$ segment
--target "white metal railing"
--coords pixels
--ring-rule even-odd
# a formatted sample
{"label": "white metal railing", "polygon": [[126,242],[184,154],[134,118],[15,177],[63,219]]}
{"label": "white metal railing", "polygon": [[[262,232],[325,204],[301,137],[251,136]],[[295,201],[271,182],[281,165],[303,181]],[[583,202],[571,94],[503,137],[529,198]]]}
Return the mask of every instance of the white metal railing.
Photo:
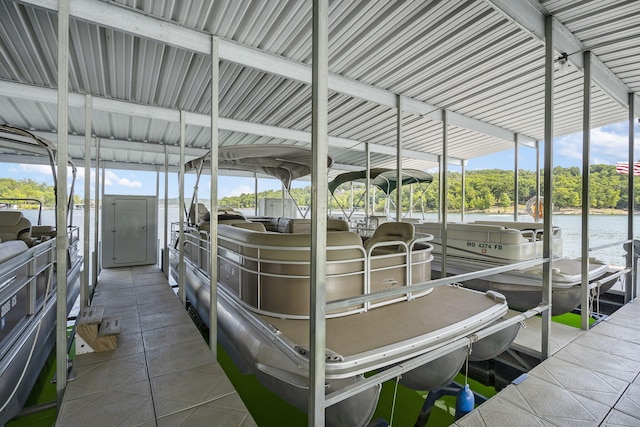
{"label": "white metal railing", "polygon": [[[41,308],[45,302],[44,294],[53,271],[53,261],[55,257],[55,241],[51,240],[37,245],[26,251],[3,263],[0,275],[3,281],[0,291],[0,312],[6,323],[3,328],[3,333],[0,337],[0,344],[6,349],[5,343],[11,342],[19,337],[22,330],[27,325],[26,319],[36,314]],[[20,312],[18,316],[10,314],[11,310]],[[37,281],[40,276],[40,285]]]}
{"label": "white metal railing", "polygon": [[[362,276],[362,284],[361,295],[372,295],[368,301],[342,308],[346,310],[326,315],[328,318],[354,314],[387,304],[415,298],[417,293],[412,282],[413,278],[413,268],[431,262],[433,258],[431,254],[432,246],[428,244],[432,236],[417,238],[409,244],[402,241],[388,241],[375,243],[367,251],[360,245],[327,246],[327,251],[355,250],[360,256],[326,261],[329,266],[351,263],[362,263],[362,269],[355,271],[326,274],[328,279],[333,279],[357,276]],[[308,315],[298,315],[264,310],[259,297],[262,293],[263,282],[268,278],[301,279],[300,285],[310,284],[310,271],[302,274],[265,272],[263,267],[268,265],[289,266],[310,266],[310,260],[285,260],[268,258],[268,251],[283,251],[295,253],[310,253],[310,246],[283,246],[246,243],[229,237],[218,235],[218,260],[223,259],[236,267],[241,274],[256,275],[257,297],[257,306],[250,305],[243,300],[241,285],[237,294],[242,304],[247,308],[259,314],[296,319],[308,319]],[[206,273],[209,273],[208,257],[209,251],[209,237],[207,233],[192,227],[185,227],[185,256]],[[404,285],[397,288],[401,291],[393,299],[380,302],[373,302],[383,296],[382,291],[371,291],[371,275],[375,272],[404,268]],[[373,255],[372,252],[377,248],[402,246],[402,250],[396,253]],[[179,223],[172,223],[172,246],[177,247]],[[254,255],[239,252],[227,247],[225,243],[230,246],[237,245],[244,249],[256,251]],[[403,259],[389,264],[375,267],[373,263],[387,259]],[[247,267],[247,263],[254,263],[257,268]],[[414,256],[424,255],[422,259],[414,260]],[[242,278],[238,277],[239,283],[242,283]]]}

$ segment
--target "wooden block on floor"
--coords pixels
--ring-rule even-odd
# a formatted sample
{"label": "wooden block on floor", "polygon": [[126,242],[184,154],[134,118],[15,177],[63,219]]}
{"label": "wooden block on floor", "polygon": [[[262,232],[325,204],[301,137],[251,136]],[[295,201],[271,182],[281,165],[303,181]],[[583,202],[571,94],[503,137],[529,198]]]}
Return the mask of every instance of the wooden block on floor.
{"label": "wooden block on floor", "polygon": [[104,315],[104,310],[105,310],[104,306],[86,306],[83,310],[78,319],[78,325],[91,324],[97,324],[101,323]]}
{"label": "wooden block on floor", "polygon": [[78,345],[76,349],[77,354],[114,350],[117,346],[117,336],[121,330],[121,317],[103,317],[104,307],[98,307],[94,310],[84,310],[77,324]]}
{"label": "wooden block on floor", "polygon": [[78,335],[82,337],[85,341],[90,342],[93,338],[97,337],[99,326],[103,319],[104,310],[104,306],[87,306],[82,311],[78,317],[76,329]]}
{"label": "wooden block on floor", "polygon": [[111,335],[116,335],[120,333],[121,327],[121,317],[105,317],[103,319],[98,332],[98,337],[106,336]]}

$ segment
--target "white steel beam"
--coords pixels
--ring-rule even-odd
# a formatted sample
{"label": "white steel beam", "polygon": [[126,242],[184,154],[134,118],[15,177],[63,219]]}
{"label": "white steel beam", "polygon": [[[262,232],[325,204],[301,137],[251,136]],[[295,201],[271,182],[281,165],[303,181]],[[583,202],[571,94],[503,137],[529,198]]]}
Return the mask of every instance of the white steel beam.
{"label": "white steel beam", "polygon": [[[120,114],[180,123],[180,111],[161,107],[138,104],[114,99],[92,96],[92,110],[115,114]],[[307,144],[311,144],[311,132],[295,130],[256,123],[223,118],[219,118],[218,127],[222,130],[244,133],[303,142]],[[55,89],[0,80],[0,96],[37,102],[55,104],[57,101]],[[365,143],[361,141],[338,137],[329,136],[329,146],[365,152]],[[185,112],[185,120],[187,125],[211,128],[210,115],[189,112]],[[437,155],[413,150],[403,150],[403,156],[411,159],[431,161],[437,162]],[[371,152],[396,156],[396,151],[395,147],[369,143]],[[84,108],[85,104],[84,95],[76,93],[69,93],[69,108]],[[141,151],[163,153],[162,147],[152,148],[153,144],[149,143],[147,147],[139,147]],[[461,159],[450,159],[450,164],[460,165]],[[186,148],[188,156],[190,149]],[[103,140],[106,145],[108,140]]]}
{"label": "white steel beam", "polygon": [[[538,8],[528,0],[484,0],[512,21],[543,43],[545,39],[545,11]],[[592,54],[591,67],[591,80],[607,93],[621,105],[627,108],[629,104],[628,93],[633,92],[618,77],[614,75],[602,61]],[[569,55],[568,59],[576,68],[584,70],[583,52],[589,49],[570,31],[558,20],[554,20],[553,27],[553,41],[555,50]],[[634,107],[637,112],[640,107],[640,98],[634,95]]]}
{"label": "white steel beam", "polygon": [[[173,22],[163,20],[113,4],[97,0],[69,0],[70,15],[76,19],[104,27],[110,28],[204,55],[211,55],[211,39],[208,34],[187,28]],[[311,85],[311,66],[224,39],[219,39],[219,59]],[[389,107],[395,108],[397,94],[335,74],[328,74],[328,89]],[[459,114],[451,114],[449,118],[451,126],[461,127],[513,142],[515,132]],[[436,121],[441,121],[441,107],[410,98],[404,98],[404,112],[425,116]],[[53,0],[15,0],[16,2],[50,10],[57,11],[57,2]],[[521,134],[520,139],[522,144],[533,146],[535,139]]]}
{"label": "white steel beam", "polygon": [[[57,145],[56,210],[56,267],[55,272],[57,281],[56,290],[57,307],[56,312],[56,374],[57,378],[56,387],[57,407],[59,412],[61,407],[67,383],[68,356],[67,351],[67,333],[66,329],[67,315],[67,250],[68,246],[67,223],[67,174],[68,152],[67,138],[68,130],[68,94],[69,72],[68,68],[69,48],[69,5],[68,0],[59,0],[58,4],[60,11],[57,17],[58,32],[57,51],[57,122],[60,137]],[[51,290],[47,285],[47,291]]]}

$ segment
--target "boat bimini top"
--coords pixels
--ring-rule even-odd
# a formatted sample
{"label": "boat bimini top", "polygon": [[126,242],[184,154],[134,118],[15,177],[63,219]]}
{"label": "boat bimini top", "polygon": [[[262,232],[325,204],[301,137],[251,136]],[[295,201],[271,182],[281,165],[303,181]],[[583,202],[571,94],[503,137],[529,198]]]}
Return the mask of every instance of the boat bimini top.
{"label": "boat bimini top", "polygon": [[[311,149],[300,146],[267,144],[269,145],[238,145],[219,148],[218,153],[218,168],[222,170],[229,170],[250,172],[268,175],[279,180],[289,193],[292,182],[296,179],[311,174],[312,154]],[[197,175],[194,194],[190,206],[197,205],[196,194],[199,181],[202,171],[211,169],[211,150],[204,155],[185,163],[185,173],[194,171]],[[333,159],[328,155],[327,160],[327,167],[330,168],[333,164]],[[190,217],[188,212],[186,217]]]}
{"label": "boat bimini top", "polygon": [[[398,183],[397,170],[385,168],[374,168],[369,170],[369,181],[371,185],[379,189],[384,193],[388,200],[391,193],[399,187],[412,184],[418,184],[422,190],[418,200],[421,200],[429,186],[433,181],[433,176],[426,172],[416,169],[402,169],[401,183]],[[352,211],[348,215],[345,211],[344,207],[340,205],[334,193],[343,184],[353,182],[363,183],[365,186],[367,179],[367,170],[347,172],[335,177],[328,185],[329,191],[340,207],[344,215],[349,219],[355,210],[355,206],[360,203],[365,193],[361,195],[359,200],[355,203]]]}

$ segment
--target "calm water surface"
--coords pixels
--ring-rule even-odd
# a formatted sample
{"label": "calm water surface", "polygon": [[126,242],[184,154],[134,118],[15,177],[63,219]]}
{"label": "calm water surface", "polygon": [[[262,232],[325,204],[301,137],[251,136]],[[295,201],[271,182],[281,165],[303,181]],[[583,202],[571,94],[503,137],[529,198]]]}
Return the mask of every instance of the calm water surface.
{"label": "calm water surface", "polygon": [[[621,241],[627,239],[627,215],[589,215],[589,246],[594,247]],[[563,255],[569,257],[579,257],[581,253],[582,230],[581,215],[554,215],[554,224],[562,228],[563,240]],[[592,252],[591,256],[613,265],[625,265],[625,252],[621,244],[615,244],[614,246]],[[514,215],[484,214],[465,214],[465,221],[482,220],[500,220],[511,221]],[[162,207],[158,210],[158,236],[159,248],[164,244],[164,211]],[[73,210],[73,223],[81,228],[81,246],[83,243],[82,231],[84,210]],[[53,210],[44,210],[43,215],[43,224],[54,224],[55,213]],[[177,207],[169,207],[169,223],[179,221],[179,211]],[[91,209],[90,250],[93,250],[94,230],[94,210]],[[640,215],[635,215],[634,220],[635,238],[640,238]],[[34,225],[37,220],[37,211],[30,211],[25,214]],[[432,213],[426,213],[424,219],[433,221],[437,220],[437,215]],[[460,221],[460,215],[450,214],[449,221]],[[518,218],[522,221],[531,221],[531,217],[523,215]]]}

